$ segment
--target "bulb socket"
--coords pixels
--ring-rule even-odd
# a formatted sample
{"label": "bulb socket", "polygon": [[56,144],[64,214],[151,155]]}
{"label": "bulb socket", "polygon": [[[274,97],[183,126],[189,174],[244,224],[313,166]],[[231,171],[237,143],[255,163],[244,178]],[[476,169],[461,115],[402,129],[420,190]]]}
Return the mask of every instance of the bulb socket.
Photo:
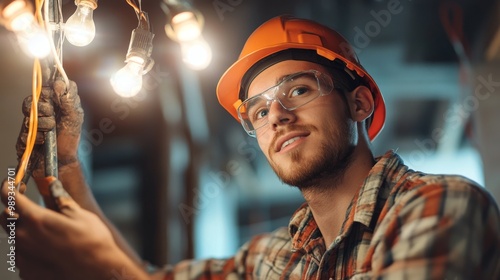
{"label": "bulb socket", "polygon": [[139,28],[135,28],[132,32],[131,38],[126,58],[126,63],[129,58],[134,56],[139,57],[147,61],[152,54],[153,46],[153,42],[154,34],[146,30]]}
{"label": "bulb socket", "polygon": [[97,4],[98,0],[75,0],[75,5],[78,6],[80,4],[84,4],[90,7],[94,10],[96,9],[98,5]]}
{"label": "bulb socket", "polygon": [[131,38],[125,62],[128,62],[135,57],[141,58],[144,62],[144,74],[150,71],[154,64],[154,60],[150,58],[152,53],[153,47],[153,42],[154,34],[145,29],[139,28],[135,28],[132,32]]}

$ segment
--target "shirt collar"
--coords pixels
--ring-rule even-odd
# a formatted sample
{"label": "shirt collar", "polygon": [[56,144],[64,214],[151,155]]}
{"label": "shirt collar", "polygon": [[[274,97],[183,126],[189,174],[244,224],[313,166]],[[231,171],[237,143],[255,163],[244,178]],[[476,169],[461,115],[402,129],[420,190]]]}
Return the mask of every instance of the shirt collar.
{"label": "shirt collar", "polygon": [[397,182],[408,169],[408,167],[403,164],[403,160],[391,150],[380,157],[376,158],[376,164],[372,167],[359,192],[354,210],[354,221],[358,222],[368,227],[372,221],[374,213],[376,213],[377,200],[382,200],[385,202],[392,188],[393,182]]}
{"label": "shirt collar", "polygon": [[[365,180],[358,194],[355,198],[355,205],[348,211],[351,211],[350,216],[354,213],[353,221],[358,222],[369,228],[373,218],[373,216],[376,211],[377,200],[386,200],[392,188],[392,182],[398,181],[401,176],[409,169],[404,165],[402,159],[394,152],[390,150],[380,157],[375,158],[376,164],[373,166]],[[292,245],[294,249],[302,248],[309,240],[322,236],[313,217],[312,212],[305,202],[293,215],[289,224],[289,233],[292,239]]]}

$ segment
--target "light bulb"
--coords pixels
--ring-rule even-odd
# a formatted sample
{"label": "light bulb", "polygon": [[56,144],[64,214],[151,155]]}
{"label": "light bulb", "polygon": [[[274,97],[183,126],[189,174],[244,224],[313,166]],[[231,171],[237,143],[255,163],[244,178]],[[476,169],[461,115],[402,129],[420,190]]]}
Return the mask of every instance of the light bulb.
{"label": "light bulb", "polygon": [[190,11],[186,11],[175,15],[171,21],[171,26],[175,34],[176,39],[181,42],[185,41],[189,41],[194,39],[200,36],[201,32],[201,26],[196,17],[194,13]]}
{"label": "light bulb", "polygon": [[47,56],[50,52],[50,42],[48,37],[44,30],[36,23],[33,15],[29,13],[24,13],[12,20],[11,27],[16,35],[21,48],[25,53],[31,56],[39,58],[43,58]]}
{"label": "light bulb", "polygon": [[[133,29],[130,42],[125,61],[127,64],[109,79],[115,92],[119,95],[125,97],[132,97],[139,93],[142,87],[142,76],[150,70],[154,64],[154,62],[150,57],[153,47],[152,42],[154,35],[147,29],[140,28]],[[147,21],[147,26],[149,26],[147,14],[143,13],[144,17]]]}
{"label": "light bulb", "polygon": [[65,25],[65,29],[66,39],[72,44],[76,46],[85,46],[91,43],[95,36],[95,25],[93,19],[93,11],[96,7],[95,2],[91,1],[82,0],[77,3],[77,8],[74,14],[69,17]]}
{"label": "light bulb", "polygon": [[6,27],[8,29],[14,32],[17,38],[21,48],[25,53],[33,57],[42,58],[46,57],[50,52],[50,41],[46,32],[38,25],[32,12],[32,7],[29,2],[22,0],[15,0],[13,1],[8,1],[1,4],[0,13],[0,20]]}
{"label": "light bulb", "polygon": [[183,61],[191,68],[195,70],[201,70],[206,68],[210,63],[212,59],[212,52],[210,47],[206,41],[200,36],[198,39],[187,42],[182,42],[180,43]]}
{"label": "light bulb", "polygon": [[24,31],[20,32],[16,32],[17,38],[22,50],[28,55],[38,58],[44,58],[49,55],[51,50],[50,46],[50,42],[48,36],[41,29],[34,32],[26,32]]}
{"label": "light bulb", "polygon": [[132,97],[138,94],[142,87],[142,79],[144,68],[144,59],[137,57],[131,57],[127,62],[127,64],[113,75],[110,80],[112,86],[115,92],[119,95],[123,97]]}

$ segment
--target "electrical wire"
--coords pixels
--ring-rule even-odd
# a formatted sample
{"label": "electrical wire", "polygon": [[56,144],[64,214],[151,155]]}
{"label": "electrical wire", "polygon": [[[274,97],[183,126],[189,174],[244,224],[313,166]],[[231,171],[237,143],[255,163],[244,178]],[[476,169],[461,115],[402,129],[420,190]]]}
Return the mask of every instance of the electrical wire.
{"label": "electrical wire", "polygon": [[135,0],[126,0],[126,1],[135,11],[138,16],[139,16],[142,10],[141,5],[141,3],[137,4]]}
{"label": "electrical wire", "polygon": [[139,21],[139,24],[142,28],[146,23],[147,29],[148,30],[150,30],[149,19],[146,13],[142,11],[142,4],[141,0],[138,1],[138,2],[134,0],[126,0],[126,1],[134,10],[136,14]]}
{"label": "electrical wire", "polygon": [[[59,73],[63,79],[68,89],[69,87],[69,79],[64,69],[62,62],[62,52],[61,50],[62,48],[60,44],[56,50],[52,31],[50,24],[45,24],[45,28],[49,37],[51,44],[50,43],[51,51],[52,55],[54,59],[54,62]],[[49,19],[49,5],[45,2],[44,9],[44,18]],[[62,11],[58,8],[59,16],[62,22]],[[45,0],[37,0],[37,6],[39,1],[41,6]],[[58,41],[62,45],[62,40],[61,35]],[[56,28],[61,29],[61,27],[59,26]]]}
{"label": "electrical wire", "polygon": [[29,160],[33,150],[36,140],[36,136],[38,128],[38,101],[41,93],[42,85],[42,74],[40,62],[38,59],[35,59],[33,69],[32,97],[32,101],[29,121],[28,132],[25,150],[21,158],[16,175],[15,180],[15,184],[19,189],[19,185],[26,173]]}
{"label": "electrical wire", "polygon": [[[32,84],[32,100],[29,119],[28,132],[24,151],[19,162],[18,168],[15,179],[15,184],[18,188],[26,174],[28,165],[36,142],[36,137],[38,129],[38,103],[42,88],[42,72],[40,60],[35,58],[33,67]],[[46,29],[51,39],[52,39],[50,26],[44,22],[44,17],[42,14],[42,8],[44,5],[44,0],[35,0],[35,17],[40,26]],[[67,85],[69,85],[69,81],[67,77],[60,61],[55,47],[53,43],[53,40],[50,40],[52,53],[56,61],[57,68],[64,78]],[[45,5],[45,18],[48,18],[48,12],[47,5]]]}

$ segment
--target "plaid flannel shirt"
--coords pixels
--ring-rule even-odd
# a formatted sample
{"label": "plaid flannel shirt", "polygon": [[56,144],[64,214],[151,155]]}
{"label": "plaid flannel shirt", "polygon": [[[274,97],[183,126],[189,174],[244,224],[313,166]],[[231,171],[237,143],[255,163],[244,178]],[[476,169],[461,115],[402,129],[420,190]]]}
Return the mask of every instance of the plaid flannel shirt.
{"label": "plaid flannel shirt", "polygon": [[164,279],[444,279],[452,280],[465,279],[500,279],[500,213],[492,197],[481,187],[461,176],[430,175],[408,169],[397,154],[390,151],[378,159],[356,197],[354,197],[345,217],[341,232],[332,244],[326,246],[309,207],[305,204],[296,211],[291,220],[288,228],[280,228],[272,233],[256,236],[242,247],[234,257],[227,259],[187,260],[166,269]]}

